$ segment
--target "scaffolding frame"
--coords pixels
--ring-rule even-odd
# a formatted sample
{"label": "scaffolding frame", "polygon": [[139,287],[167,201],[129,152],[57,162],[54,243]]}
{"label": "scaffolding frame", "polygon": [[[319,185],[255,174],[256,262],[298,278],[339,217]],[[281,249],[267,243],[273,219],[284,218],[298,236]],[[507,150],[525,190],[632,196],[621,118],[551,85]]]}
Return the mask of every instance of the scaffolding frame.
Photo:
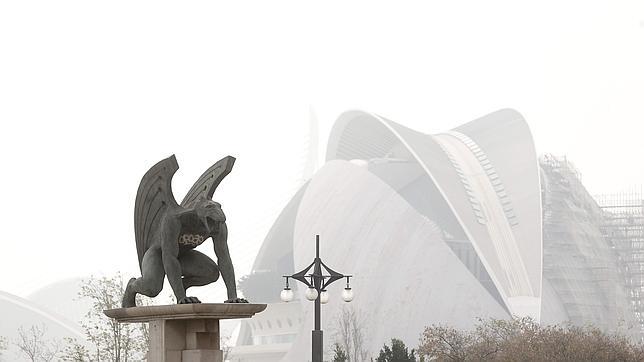
{"label": "scaffolding frame", "polygon": [[[588,193],[581,181],[582,176],[578,169],[565,157],[559,157],[549,154],[540,156],[539,162],[541,169],[543,241],[543,274],[560,298],[570,322],[577,326],[592,324],[605,331],[616,331],[624,319],[620,319],[620,300],[616,294],[615,283],[621,284],[622,279],[617,268],[617,257],[611,246],[605,239],[599,227],[603,222],[603,211],[599,207],[594,197]],[[630,309],[629,300],[621,299],[623,307]],[[583,225],[593,225],[585,229]]]}
{"label": "scaffolding frame", "polygon": [[623,192],[596,196],[597,201],[604,214],[604,222],[601,226],[602,233],[616,253],[618,258],[620,271],[624,278],[630,302],[638,322],[640,339],[644,341],[644,216],[644,193],[641,186],[632,188]]}

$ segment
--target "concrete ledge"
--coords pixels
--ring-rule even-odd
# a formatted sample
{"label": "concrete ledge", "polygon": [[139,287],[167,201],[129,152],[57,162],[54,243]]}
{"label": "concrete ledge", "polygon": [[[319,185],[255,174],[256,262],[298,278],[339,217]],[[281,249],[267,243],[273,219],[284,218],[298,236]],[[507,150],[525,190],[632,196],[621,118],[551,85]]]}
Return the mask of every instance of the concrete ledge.
{"label": "concrete ledge", "polygon": [[266,304],[236,303],[197,303],[193,304],[185,304],[146,306],[105,310],[104,314],[122,323],[147,322],[156,320],[197,319],[231,319],[250,318],[255,314],[260,312],[266,309]]}

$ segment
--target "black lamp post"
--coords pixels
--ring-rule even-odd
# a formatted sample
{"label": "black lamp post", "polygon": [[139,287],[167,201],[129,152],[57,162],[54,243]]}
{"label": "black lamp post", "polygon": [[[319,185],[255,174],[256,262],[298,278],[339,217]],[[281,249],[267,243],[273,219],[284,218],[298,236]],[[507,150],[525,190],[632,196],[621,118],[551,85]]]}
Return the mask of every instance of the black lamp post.
{"label": "black lamp post", "polygon": [[[315,301],[315,328],[312,332],[312,362],[323,362],[323,333],[321,329],[321,304],[328,303],[328,294],[326,290],[327,286],[335,281],[346,278],[347,284],[342,293],[342,297],[345,302],[350,302],[353,298],[353,293],[350,287],[349,282],[351,275],[344,275],[336,272],[324,264],[320,258],[319,251],[319,235],[316,235],[316,256],[313,262],[307,267],[301,271],[292,275],[284,276],[286,280],[286,285],[280,296],[281,300],[285,302],[290,302],[293,298],[293,292],[289,286],[289,278],[297,280],[307,285],[308,288],[305,294],[306,298],[311,301]],[[312,269],[312,273],[308,273]]]}

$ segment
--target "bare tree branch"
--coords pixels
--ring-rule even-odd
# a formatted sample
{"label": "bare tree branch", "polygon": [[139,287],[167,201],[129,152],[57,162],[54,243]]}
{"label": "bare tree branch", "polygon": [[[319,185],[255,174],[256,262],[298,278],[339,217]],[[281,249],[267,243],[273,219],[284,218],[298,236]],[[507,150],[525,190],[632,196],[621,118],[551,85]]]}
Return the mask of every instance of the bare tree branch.
{"label": "bare tree branch", "polygon": [[[138,324],[122,324],[103,315],[103,310],[107,309],[120,308],[121,298],[125,288],[120,273],[110,278],[91,278],[83,282],[78,298],[91,300],[91,308],[80,323],[85,332],[86,339],[93,347],[91,352],[87,350],[83,351],[72,342],[69,342],[66,351],[71,352],[71,359],[87,351],[91,361],[104,361],[125,362],[133,360],[145,360],[149,343],[149,334],[148,325],[144,323]],[[137,305],[150,305],[150,299],[142,299],[137,301]]]}
{"label": "bare tree branch", "polygon": [[336,319],[335,338],[337,343],[342,350],[346,352],[348,362],[361,362],[370,360],[369,353],[365,348],[365,337],[364,324],[361,316],[351,307],[343,307]]}
{"label": "bare tree branch", "polygon": [[474,330],[457,330],[453,328],[434,325],[426,328],[421,336],[420,345],[418,349],[419,355],[437,361],[510,361],[514,360],[535,361],[642,361],[644,356],[644,345],[635,343],[625,335],[605,333],[595,327],[589,326],[582,327],[569,325],[540,326],[528,317],[508,320],[479,320]]}
{"label": "bare tree branch", "polygon": [[49,341],[45,338],[46,330],[45,326],[32,325],[29,329],[24,329],[24,327],[20,327],[18,331],[19,337],[18,341],[15,344],[22,353],[32,362],[50,362],[56,357],[60,349],[60,345],[56,340]]}

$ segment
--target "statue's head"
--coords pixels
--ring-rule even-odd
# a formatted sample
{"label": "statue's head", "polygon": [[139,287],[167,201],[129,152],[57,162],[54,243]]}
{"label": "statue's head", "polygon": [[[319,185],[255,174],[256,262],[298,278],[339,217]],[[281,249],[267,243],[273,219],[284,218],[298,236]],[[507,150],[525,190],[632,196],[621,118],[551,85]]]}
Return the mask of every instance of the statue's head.
{"label": "statue's head", "polygon": [[197,214],[199,218],[209,230],[214,230],[218,227],[219,223],[226,221],[226,217],[221,208],[221,204],[209,199],[202,199],[195,205],[194,209]]}

